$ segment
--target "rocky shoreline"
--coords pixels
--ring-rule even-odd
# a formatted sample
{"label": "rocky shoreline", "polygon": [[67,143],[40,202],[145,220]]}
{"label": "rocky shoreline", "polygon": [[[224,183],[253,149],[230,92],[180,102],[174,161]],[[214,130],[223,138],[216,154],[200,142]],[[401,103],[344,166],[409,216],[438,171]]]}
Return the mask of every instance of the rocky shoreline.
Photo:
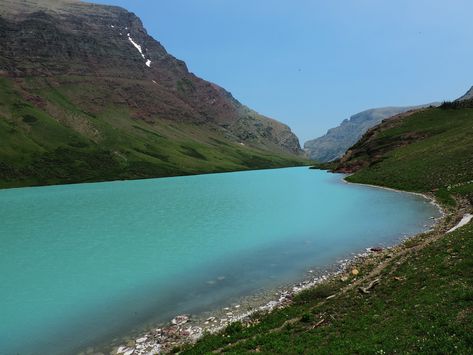
{"label": "rocky shoreline", "polygon": [[[283,308],[291,304],[294,298],[298,293],[338,277],[343,281],[348,280],[348,275],[357,276],[362,264],[366,263],[382,254],[391,257],[395,250],[402,247],[402,243],[415,236],[406,236],[399,244],[386,248],[377,246],[368,248],[364,252],[356,254],[351,258],[339,261],[336,266],[323,273],[319,273],[313,270],[307,270],[310,277],[289,287],[281,289],[276,292],[271,292],[272,299],[258,304],[254,296],[237,304],[230,305],[219,310],[196,317],[188,315],[178,315],[166,326],[153,329],[140,336],[112,349],[110,354],[117,355],[150,355],[166,353],[177,347],[194,343],[205,334],[223,331],[229,324],[239,321],[244,326],[249,326],[258,321],[254,314],[268,313],[275,309]],[[445,213],[435,221],[434,226],[445,217]]]}
{"label": "rocky shoreline", "polygon": [[[367,252],[356,255],[352,260],[347,259],[340,261],[335,269],[315,277],[315,270],[309,270],[308,274],[312,277],[286,288],[270,292],[272,296],[266,295],[250,296],[241,300],[240,304],[233,304],[210,313],[195,317],[190,315],[178,315],[166,326],[153,329],[139,337],[113,349],[111,354],[128,355],[151,355],[165,353],[176,347],[194,342],[207,333],[215,333],[224,329],[230,324],[238,321],[245,325],[250,325],[256,321],[252,316],[256,313],[266,313],[278,308],[285,307],[291,303],[294,296],[300,292],[345,272],[349,264],[358,263],[370,254]],[[263,304],[262,299],[267,299]]]}

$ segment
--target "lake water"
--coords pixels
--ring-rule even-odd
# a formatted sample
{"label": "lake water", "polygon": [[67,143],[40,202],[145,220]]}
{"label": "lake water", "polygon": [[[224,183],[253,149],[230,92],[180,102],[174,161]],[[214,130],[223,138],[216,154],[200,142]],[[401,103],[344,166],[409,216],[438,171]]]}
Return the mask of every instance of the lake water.
{"label": "lake water", "polygon": [[341,176],[303,167],[157,179],[0,190],[0,354],[60,354],[69,353],[131,331],[145,324],[169,320],[176,314],[204,312],[226,304],[229,300],[302,279],[310,268],[323,268],[368,247],[395,244],[404,236],[418,233],[433,222],[430,217],[439,215],[438,209],[422,197],[365,186],[345,184]]}

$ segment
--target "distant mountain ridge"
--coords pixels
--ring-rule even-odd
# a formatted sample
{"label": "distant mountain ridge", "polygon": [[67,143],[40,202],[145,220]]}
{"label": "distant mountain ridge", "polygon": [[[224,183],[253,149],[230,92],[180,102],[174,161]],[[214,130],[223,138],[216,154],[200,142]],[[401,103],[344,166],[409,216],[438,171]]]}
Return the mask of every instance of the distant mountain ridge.
{"label": "distant mountain ridge", "polygon": [[356,114],[345,120],[338,126],[328,130],[325,135],[315,139],[307,141],[304,145],[304,149],[306,153],[310,158],[319,162],[329,162],[339,158],[353,145],[361,138],[366,131],[371,128],[382,122],[383,120],[401,113],[430,106],[437,106],[438,102],[426,105],[402,107],[388,107],[369,109]]}
{"label": "distant mountain ridge", "polygon": [[[189,72],[185,63],[171,56],[159,42],[149,36],[137,16],[119,7],[93,4],[74,0],[0,0],[0,84],[1,88],[0,123],[0,180],[26,180],[29,184],[163,176],[291,165],[302,160],[299,142],[288,126],[258,113],[241,104],[228,91]],[[52,160],[61,161],[43,170]],[[106,171],[98,172],[108,164]]]}

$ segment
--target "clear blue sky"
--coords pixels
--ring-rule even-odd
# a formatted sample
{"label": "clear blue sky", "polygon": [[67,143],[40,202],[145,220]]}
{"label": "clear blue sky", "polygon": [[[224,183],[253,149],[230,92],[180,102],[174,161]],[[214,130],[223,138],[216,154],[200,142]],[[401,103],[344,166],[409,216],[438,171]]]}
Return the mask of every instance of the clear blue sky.
{"label": "clear blue sky", "polygon": [[151,35],[162,43],[171,54],[185,61],[192,72],[229,90],[238,100],[261,113],[287,123],[303,142],[320,135],[354,113],[374,107],[412,105],[457,98],[473,85],[473,0],[220,0],[97,0],[96,2],[122,6],[138,15]]}

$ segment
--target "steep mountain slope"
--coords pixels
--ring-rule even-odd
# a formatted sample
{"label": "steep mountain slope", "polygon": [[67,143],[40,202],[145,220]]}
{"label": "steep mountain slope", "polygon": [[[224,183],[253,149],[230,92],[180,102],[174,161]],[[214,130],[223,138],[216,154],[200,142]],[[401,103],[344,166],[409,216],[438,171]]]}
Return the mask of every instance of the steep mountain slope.
{"label": "steep mountain slope", "polygon": [[2,39],[0,50],[0,82],[2,99],[0,103],[0,164],[0,185],[10,186],[162,176],[292,165],[301,163],[299,141],[287,126],[257,113],[242,105],[221,87],[203,80],[189,72],[185,63],[170,56],[159,43],[149,36],[136,16],[119,7],[105,6],[70,0],[0,0],[0,35]]}
{"label": "steep mountain slope", "polygon": [[346,151],[350,147],[357,142],[368,129],[378,124],[384,119],[391,117],[400,113],[424,107],[430,105],[421,105],[423,106],[400,107],[389,107],[370,109],[356,114],[345,120],[337,127],[330,129],[324,136],[308,141],[304,145],[304,149],[311,159],[321,162],[328,162],[341,157]]}

